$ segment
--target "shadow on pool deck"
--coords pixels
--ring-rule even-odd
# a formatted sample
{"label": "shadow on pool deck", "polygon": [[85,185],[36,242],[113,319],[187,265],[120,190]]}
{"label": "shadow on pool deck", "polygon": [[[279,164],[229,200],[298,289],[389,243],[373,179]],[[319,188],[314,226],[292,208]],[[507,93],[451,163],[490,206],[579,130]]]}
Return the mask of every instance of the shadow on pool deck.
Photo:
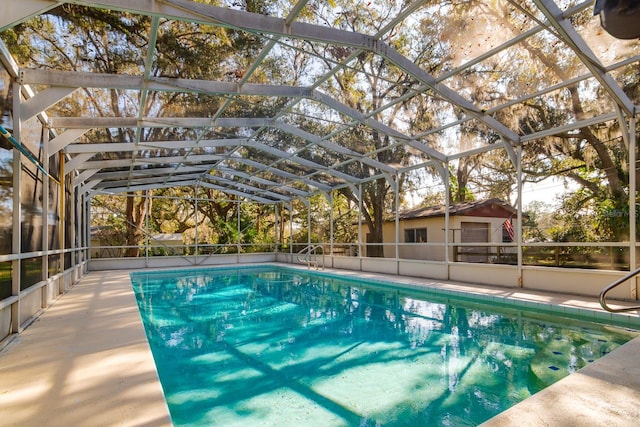
{"label": "shadow on pool deck", "polygon": [[158,381],[154,362],[145,335],[127,273],[110,272],[106,273],[92,273],[85,277],[66,294],[62,296],[31,325],[18,336],[0,353],[0,426],[163,426],[171,424],[161,387]]}
{"label": "shadow on pool deck", "polygon": [[[130,283],[128,271],[91,272],[66,294],[62,296],[31,325],[0,352],[0,426],[169,426],[171,422]],[[487,427],[510,426],[636,426],[640,417],[640,337],[488,421],[483,426]],[[548,303],[569,305],[597,310],[597,300],[573,296],[537,293],[518,289],[489,288],[411,278],[410,282],[458,290],[483,290],[492,294]]]}

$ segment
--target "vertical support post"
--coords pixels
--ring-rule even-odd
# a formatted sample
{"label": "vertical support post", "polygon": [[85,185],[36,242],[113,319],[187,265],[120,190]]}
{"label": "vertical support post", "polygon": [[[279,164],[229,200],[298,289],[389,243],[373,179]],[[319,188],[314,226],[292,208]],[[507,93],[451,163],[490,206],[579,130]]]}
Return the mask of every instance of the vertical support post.
{"label": "vertical support post", "polygon": [[[42,155],[43,163],[43,167],[47,173],[43,174],[42,205],[43,216],[42,221],[42,249],[45,254],[42,258],[42,280],[48,280],[48,262],[49,240],[49,217],[48,213],[49,201],[49,179],[48,175],[49,171],[49,154],[48,139],[49,133],[46,127],[43,126],[42,133],[42,137],[43,151]],[[46,304],[43,300],[43,308],[47,307]]]}
{"label": "vertical support post", "polygon": [[[333,258],[334,248],[334,192],[332,191],[331,190],[329,199],[330,211],[330,219],[329,217],[330,223],[330,253]],[[333,260],[332,262],[332,267],[333,265]]]}
{"label": "vertical support post", "polygon": [[237,247],[238,261],[241,251],[241,215],[240,210],[241,212],[241,201],[238,197],[237,206]]}
{"label": "vertical support post", "polygon": [[86,207],[85,222],[85,246],[87,247],[86,254],[86,258],[88,261],[91,257],[90,249],[91,245],[91,214],[92,196],[90,195],[85,198]]}
{"label": "vertical support post", "polygon": [[280,204],[275,202],[274,207],[274,243],[275,241],[274,251],[277,255],[279,249],[280,239],[280,225],[279,210]]}
{"label": "vertical support post", "polygon": [[87,260],[91,260],[92,257],[91,252],[91,196],[87,196],[84,201],[85,205],[85,245],[88,249],[88,253]]}
{"label": "vertical support post", "polygon": [[[86,203],[86,194],[82,194],[78,196],[80,196],[80,200],[82,208],[82,216],[81,220],[80,229],[81,239],[80,244],[82,248],[86,248],[88,246],[87,241],[87,236],[86,234],[88,213],[86,209],[87,204]],[[81,257],[80,261],[83,263],[87,260],[86,253],[86,249],[81,252]]]}
{"label": "vertical support post", "polygon": [[451,239],[450,226],[450,186],[449,165],[447,161],[444,165],[443,177],[445,194],[445,237],[444,242],[445,248],[445,252],[444,256],[446,272],[446,278],[449,279],[450,273],[449,274],[450,266],[450,255],[451,240],[454,240],[454,244],[456,239]]}
{"label": "vertical support post", "polygon": [[523,259],[522,236],[522,227],[523,223],[522,218],[523,214],[522,193],[523,188],[522,169],[522,145],[520,144],[516,149],[517,156],[516,157],[517,190],[517,210],[516,227],[517,265],[517,283],[518,287],[524,287],[523,278]]}
{"label": "vertical support post", "polygon": [[149,218],[149,211],[150,207],[149,198],[149,191],[148,188],[145,192],[145,206],[146,204],[145,213],[145,266],[148,267],[149,265],[149,249],[150,241]]}
{"label": "vertical support post", "polygon": [[311,206],[310,199],[306,199],[307,215],[307,246],[311,246]]}
{"label": "vertical support post", "polygon": [[[290,201],[290,207],[289,212],[290,220],[289,224],[290,232],[289,240],[290,240],[289,248],[289,252],[291,256],[293,253],[293,201]],[[291,257],[290,262],[294,261]]]}
{"label": "vertical support post", "polygon": [[73,209],[74,215],[73,215],[72,244],[73,254],[72,259],[72,263],[74,267],[74,274],[73,272],[74,282],[78,277],[78,271],[77,266],[79,263],[79,253],[78,249],[80,246],[79,242],[80,238],[79,228],[79,224],[81,220],[81,211],[80,213],[81,206],[79,203],[79,196],[78,187],[72,186],[73,197],[72,202]]}
{"label": "vertical support post", "polygon": [[[79,265],[82,263],[82,252],[81,248],[83,247],[82,242],[83,236],[82,231],[83,211],[82,213],[83,205],[82,201],[83,197],[77,190],[76,192],[74,206],[76,206],[75,236],[76,236],[74,249],[75,253],[76,264]],[[79,271],[77,268],[76,270],[78,273]]]}
{"label": "vertical support post", "polygon": [[79,253],[79,261],[81,265],[80,270],[81,274],[84,274],[84,266],[87,259],[86,253],[87,243],[87,232],[86,234],[87,226],[87,207],[86,198],[85,194],[79,194],[79,204],[81,207],[81,215],[78,232],[79,236],[79,244],[81,249]]}
{"label": "vertical support post", "polygon": [[[90,258],[90,240],[91,232],[90,234],[91,226],[90,217],[91,211],[90,213],[91,199],[87,194],[83,195],[84,219],[84,238],[83,247],[86,248],[83,252],[83,259],[86,263]],[[87,272],[84,269],[83,272]],[[85,269],[87,267],[85,264]]]}
{"label": "vertical support post", "polygon": [[[65,209],[66,188],[65,165],[65,160],[64,153],[60,150],[59,157],[59,208],[59,215],[60,219],[59,228],[59,238],[61,254],[59,263],[60,267],[60,273],[64,272],[65,268],[65,255],[64,251],[66,246],[65,239],[66,220]],[[60,293],[63,293],[64,289],[60,288]]]}
{"label": "vertical support post", "polygon": [[363,206],[362,199],[362,184],[360,183],[358,187],[358,246],[357,244],[358,252],[358,256],[360,260],[360,270],[362,267],[362,260],[361,262],[362,256],[362,210]]}
{"label": "vertical support post", "polygon": [[[48,278],[49,238],[49,208],[49,171],[49,160],[48,139],[49,133],[47,128],[43,125],[42,136],[43,151],[42,155],[43,163],[43,167],[47,173],[42,176],[43,183],[42,210],[43,214],[42,219],[42,250],[44,254],[42,257],[42,264],[41,280],[46,282]],[[41,288],[41,308],[46,308],[48,304],[47,291],[48,293],[48,284]]]}
{"label": "vertical support post", "polygon": [[[21,254],[22,229],[21,224],[21,212],[22,162],[20,151],[16,147],[13,150],[13,210],[12,225],[13,229],[12,242],[12,254]],[[11,332],[16,333],[21,332],[20,313],[20,300],[21,268],[21,259],[17,258],[12,261],[12,295],[19,297],[11,306]],[[13,133],[16,140],[21,141],[21,122],[20,115],[21,93],[21,85],[14,82],[13,89],[13,112],[14,124]]]}
{"label": "vertical support post", "polygon": [[[636,152],[637,148],[636,139],[636,119],[633,115],[629,121],[629,210],[630,249],[629,262],[630,271],[634,271],[637,266],[637,262],[636,258],[637,254],[637,218],[636,195],[637,192],[636,183],[637,174],[636,169],[636,163],[637,159]],[[637,278],[631,281],[630,297],[635,300],[638,299],[637,286]]]}
{"label": "vertical support post", "polygon": [[[395,196],[394,202],[395,204],[395,250],[396,270],[396,274],[400,275],[399,246],[400,235],[399,220],[399,188],[398,177],[394,175],[394,181],[393,179]],[[383,253],[385,248],[383,247]]]}
{"label": "vertical support post", "polygon": [[197,187],[194,191],[194,202],[193,200],[194,206],[195,229],[194,232],[194,256],[195,264],[198,264],[199,243],[198,222],[198,214],[199,206],[198,201]]}
{"label": "vertical support post", "polygon": [[[70,220],[69,237],[69,243],[70,249],[74,252],[71,252],[70,258],[71,264],[67,267],[75,267],[76,263],[76,251],[75,253],[76,245],[76,237],[75,230],[76,232],[77,210],[76,200],[77,194],[77,189],[71,186],[70,190],[71,194],[71,207],[67,206],[67,210],[69,213]],[[74,272],[73,278],[76,277]]]}
{"label": "vertical support post", "polygon": [[84,261],[84,252],[82,248],[84,247],[84,205],[84,195],[77,191],[77,199],[75,202],[78,212],[78,216],[76,224],[77,246],[76,248],[78,268],[77,270],[80,275],[82,275],[82,265]]}

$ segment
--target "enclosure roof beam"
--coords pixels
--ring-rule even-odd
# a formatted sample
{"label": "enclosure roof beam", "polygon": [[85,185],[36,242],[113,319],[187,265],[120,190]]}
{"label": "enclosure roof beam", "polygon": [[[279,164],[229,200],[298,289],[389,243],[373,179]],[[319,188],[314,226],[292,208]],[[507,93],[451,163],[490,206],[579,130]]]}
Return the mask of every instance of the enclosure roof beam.
{"label": "enclosure roof beam", "polygon": [[563,13],[554,1],[550,0],[534,0],[534,2],[549,21],[551,25],[558,33],[562,41],[566,43],[572,49],[602,86],[617,104],[629,115],[634,115],[634,107],[633,103],[614,79],[606,73],[603,66],[589,46],[576,31],[568,18],[564,17]]}
{"label": "enclosure roof beam", "polygon": [[[14,79],[18,79],[20,72],[19,66],[7,48],[7,47],[1,38],[0,41],[0,61],[10,76]],[[25,84],[21,84],[21,92],[24,98],[27,100],[35,96],[35,93],[29,85]],[[43,111],[37,115],[39,120],[43,124],[48,124],[48,116]],[[2,7],[17,8],[14,2],[6,2],[2,2]],[[54,131],[50,131],[53,137],[57,136]],[[59,2],[55,2],[51,7],[57,6]],[[0,17],[4,16],[2,13]],[[21,3],[20,7],[22,7]]]}
{"label": "enclosure roof beam", "polygon": [[172,180],[167,180],[167,176],[157,176],[139,177],[133,178],[126,176],[122,179],[106,180],[102,180],[101,184],[98,188],[102,188],[126,185],[128,186],[150,184],[155,183],[167,183],[183,181],[188,179],[193,180],[198,180],[201,176],[200,172],[196,174],[192,173],[176,174]]}
{"label": "enclosure roof beam", "polygon": [[120,89],[138,91],[142,90],[166,92],[195,93],[217,95],[233,95],[283,97],[308,97],[311,93],[311,88],[296,86],[257,84],[246,83],[242,85],[235,82],[230,82],[162,77],[124,75],[104,73],[94,73],[70,71],[60,71],[36,69],[24,69],[20,69],[21,81],[25,84],[48,85],[55,87]]}
{"label": "enclosure roof beam", "polygon": [[234,187],[242,191],[248,192],[252,194],[261,194],[277,199],[284,201],[290,200],[290,197],[286,196],[282,194],[256,187],[251,186],[238,182],[218,176],[206,175],[202,180],[202,182],[209,182],[214,184],[218,183],[222,184],[226,187]]}
{"label": "enclosure roof beam", "polygon": [[84,194],[89,192],[91,190],[98,184],[100,183],[100,180],[92,180],[78,187],[78,191],[80,194]]}
{"label": "enclosure roof beam", "polygon": [[[142,150],[149,150],[149,147],[139,147],[131,142],[120,143],[114,142],[112,143],[77,143],[66,146],[65,152],[69,154],[92,153],[96,154],[99,153],[107,153],[114,152],[121,153]],[[67,133],[76,130],[75,128],[71,130],[64,133]]]}
{"label": "enclosure roof beam", "polygon": [[104,143],[81,143],[71,144],[66,147],[65,152],[72,154],[86,153],[123,152],[139,151],[170,150],[200,148],[210,148],[234,146],[241,146],[248,142],[249,138],[227,138],[229,139],[209,140],[192,140],[160,141],[140,142],[137,146],[131,142],[121,143],[112,142]]}
{"label": "enclosure roof beam", "polygon": [[[143,179],[163,181],[167,179],[165,173],[174,173],[174,177],[182,180],[184,173],[194,172],[193,177],[203,178],[203,174],[206,174],[211,168],[211,164],[203,164],[202,167],[192,166],[183,166],[178,169],[174,167],[164,168],[156,168],[125,170],[118,172],[106,172],[95,174],[95,178],[99,178],[104,181],[118,179],[123,181],[128,179],[134,181]],[[146,164],[143,160],[139,158],[135,160],[130,159],[114,160],[92,161],[86,161],[86,157],[82,157],[84,161],[76,168],[80,170],[84,169],[93,171],[104,168],[129,167],[132,163],[135,165]],[[279,188],[283,191],[301,196],[308,196],[309,193],[282,184],[264,180],[260,180],[263,182],[267,182],[275,188]],[[182,158],[180,157],[168,157],[164,158],[152,159],[159,164],[171,163]],[[317,187],[323,187],[322,185],[313,181],[307,180],[308,183]],[[203,158],[206,160],[212,156],[207,155],[194,156],[199,159]],[[227,184],[234,183],[234,185],[245,185],[229,180],[225,180]],[[249,175],[234,171],[234,174],[245,177]],[[219,179],[212,175],[205,175],[204,178]],[[290,198],[280,195],[278,197],[288,200]],[[264,192],[269,190],[259,189],[254,190]],[[253,180],[260,181],[258,177],[254,177]],[[215,156],[214,159],[219,159],[219,156]]]}
{"label": "enclosure roof beam", "polygon": [[201,128],[213,126],[211,119],[205,118],[143,118],[141,121],[134,117],[51,117],[49,120],[51,128],[80,129],[107,128],[115,129],[120,128],[126,128],[147,127],[151,128],[170,127],[195,128]]}
{"label": "enclosure roof beam", "polygon": [[15,1],[4,1],[0,2],[0,32],[19,24],[27,20],[32,17],[37,16],[50,10],[64,3],[63,1],[39,0],[20,0],[18,8]]}
{"label": "enclosure roof beam", "polygon": [[[91,153],[84,153],[76,156],[67,163],[67,167],[71,170],[100,169],[108,168],[127,167],[133,163],[139,166],[149,165],[178,164],[183,163],[183,156],[156,157],[150,158],[139,157],[135,159],[125,159],[99,160],[87,161],[95,155]],[[205,166],[210,166],[209,162],[222,160],[225,157],[218,155],[194,155],[190,157],[191,159],[190,163],[196,165],[201,163]]]}
{"label": "enclosure roof beam", "polygon": [[373,167],[387,172],[392,174],[397,173],[396,169],[379,161],[372,159],[363,154],[358,153],[352,150],[330,141],[321,139],[315,135],[298,128],[282,122],[277,122],[275,126],[276,127],[288,133],[301,137],[309,142],[349,157]]}
{"label": "enclosure roof beam", "polygon": [[233,169],[222,166],[218,166],[215,170],[219,172],[226,173],[251,181],[267,186],[280,188],[289,193],[295,194],[301,197],[309,197],[311,193],[304,191],[300,190],[290,186],[284,185],[281,183],[265,179],[252,175]]}
{"label": "enclosure roof beam", "polygon": [[162,141],[143,141],[139,144],[142,149],[187,149],[207,147],[212,148],[240,146],[246,143],[250,138],[222,138],[220,139],[210,139],[188,140]]}
{"label": "enclosure roof beam", "polygon": [[207,17],[211,20],[210,24],[239,29],[250,32],[264,33],[334,44],[356,47],[378,54],[410,74],[415,78],[428,86],[446,100],[483,122],[502,136],[515,143],[519,143],[519,135],[492,117],[485,115],[482,110],[448,87],[437,82],[435,78],[402,55],[389,45],[369,35],[300,22],[287,23],[284,19],[198,3],[186,0],[164,0],[168,3],[194,14],[193,19]]}
{"label": "enclosure roof beam", "polygon": [[[240,85],[246,84],[277,44],[280,38],[281,37],[272,37],[253,60],[252,64],[248,68],[238,83]],[[298,0],[285,18],[287,24],[293,21],[303,10],[306,6],[309,0]],[[227,109],[234,97],[228,97],[221,106],[220,106],[212,117],[217,118],[221,116]]]}
{"label": "enclosure roof beam", "polygon": [[613,112],[578,121],[554,128],[537,132],[522,136],[522,142],[525,143],[547,137],[565,133],[608,121],[615,120],[619,117],[615,111]]}
{"label": "enclosure roof beam", "polygon": [[149,0],[133,3],[126,0],[101,0],[90,4],[116,10],[121,10],[153,16],[157,16],[230,28],[261,34],[268,34],[359,48],[376,53],[407,72],[450,102],[486,124],[508,140],[519,144],[519,135],[492,117],[485,114],[482,110],[448,87],[437,82],[435,78],[385,43],[369,35],[295,21],[290,23],[285,19],[185,0]]}
{"label": "enclosure roof beam", "polygon": [[184,156],[152,157],[138,157],[132,160],[139,164],[160,165],[168,163],[179,165],[186,163],[189,164],[198,164],[202,163],[206,164],[222,160],[225,157],[217,154],[199,154],[197,155],[193,155],[189,157],[189,162],[184,162]]}
{"label": "enclosure roof beam", "polygon": [[445,155],[427,146],[423,143],[396,130],[382,124],[377,121],[367,117],[362,113],[357,110],[347,106],[341,103],[317,90],[312,93],[314,99],[352,118],[361,123],[379,131],[384,134],[399,140],[407,142],[415,148],[436,159],[443,161]]}
{"label": "enclosure roof beam", "polygon": [[[103,73],[88,73],[61,71],[21,69],[22,82],[31,84],[60,86],[64,87],[71,86],[80,88],[97,87],[114,89],[147,90],[190,92],[213,94],[238,95],[255,95],[297,97],[310,97],[337,111],[348,116],[361,123],[399,140],[405,141],[413,139],[397,131],[326,95],[319,91],[306,87],[271,85],[243,84],[202,80],[194,80],[151,77],[147,79],[141,76],[125,76]],[[315,136],[315,143],[329,149],[352,156],[356,153]],[[440,153],[417,141],[413,141],[414,147],[439,160],[443,160],[444,156]],[[212,123],[222,125],[224,119],[213,119]],[[134,126],[133,122],[122,125],[129,127]],[[376,167],[383,168],[386,166],[380,163]],[[393,173],[387,166],[387,173]],[[55,121],[54,128],[58,125],[59,121]],[[267,126],[264,121],[261,126]],[[142,121],[146,118],[138,117]]]}
{"label": "enclosure roof beam", "polygon": [[49,141],[49,155],[50,157],[56,154],[60,151],[64,149],[84,135],[90,129],[72,129],[65,131]]}
{"label": "enclosure roof beam", "polygon": [[333,187],[321,183],[303,176],[296,175],[292,173],[263,164],[253,160],[239,157],[230,157],[228,160],[236,161],[259,170],[279,176],[294,181],[299,181],[315,188],[326,191],[331,189]]}
{"label": "enclosure roof beam", "polygon": [[267,204],[277,203],[277,200],[269,199],[252,194],[234,190],[205,181],[200,181],[199,185],[226,193],[235,195],[241,198],[246,198],[251,199],[255,201]]}
{"label": "enclosure roof beam", "polygon": [[37,115],[43,112],[47,109],[74,92],[77,89],[72,87],[51,87],[37,93],[32,97],[21,102],[20,113],[20,119],[24,122]]}
{"label": "enclosure roof beam", "polygon": [[[158,32],[159,27],[160,17],[154,16],[151,20],[150,30],[147,44],[148,44],[146,55],[144,71],[144,79],[147,80],[151,75],[155,55]],[[139,95],[139,105],[137,117],[141,119],[144,115],[147,109],[147,102],[149,94],[149,90],[144,86],[142,86]],[[135,136],[133,142],[137,146],[142,137],[143,133],[142,129],[139,126],[135,131]],[[135,159],[138,151],[133,151],[131,154],[132,158]],[[133,170],[133,163],[129,168]]]}
{"label": "enclosure roof beam", "polygon": [[296,163],[313,169],[314,172],[320,171],[325,172],[337,178],[352,182],[359,182],[359,179],[347,174],[343,173],[332,168],[300,157],[270,146],[258,141],[251,141],[245,146],[253,147],[277,157],[281,160],[289,160]]}
{"label": "enclosure roof beam", "polygon": [[[397,148],[405,148],[415,156],[421,167],[431,165],[439,171],[448,189],[448,177],[443,168],[449,161],[487,152],[496,148],[504,149],[513,160],[516,146],[566,132],[570,138],[580,128],[617,119],[614,113],[588,118],[592,110],[581,116],[579,112],[556,127],[525,135],[514,124],[511,129],[498,119],[511,111],[510,106],[521,105],[543,95],[575,86],[585,79],[596,80],[623,115],[632,116],[639,111],[614,77],[613,69],[637,65],[640,54],[605,67],[587,44],[569,19],[586,14],[591,2],[584,1],[563,11],[553,0],[534,0],[535,7],[521,9],[537,24],[527,26],[522,33],[505,37],[507,41],[459,63],[454,61],[448,71],[432,74],[385,42],[386,36],[416,10],[431,5],[421,0],[409,0],[372,35],[295,20],[309,0],[297,1],[285,19],[187,0],[71,0],[67,2],[52,0],[22,0],[19,5],[6,1],[0,7],[0,31],[66,3],[128,12],[151,17],[146,55],[142,52],[141,76],[19,68],[0,40],[0,59],[16,83],[20,85],[24,97],[17,112],[21,123],[35,116],[50,130],[65,129],[62,134],[48,141],[47,148],[51,156],[64,151],[67,155],[66,172],[76,174],[73,183],[85,192],[104,187],[129,189],[153,184],[173,186],[189,182],[196,186],[200,181],[231,187],[241,196],[285,200],[283,193],[307,198],[318,191],[323,193],[385,177],[393,185],[396,174],[416,169],[414,159],[401,165],[388,164],[377,159]],[[267,43],[249,66],[249,72],[234,82],[162,77],[153,76],[156,38],[165,19],[239,30],[263,38]],[[532,93],[509,93],[487,109],[480,108],[479,102],[454,90],[447,80],[454,76],[464,78],[464,73],[521,43],[547,41],[564,43],[586,67],[590,74],[565,79]],[[411,82],[403,95],[386,99],[372,110],[360,111],[319,90],[343,69],[351,69],[368,77],[373,74],[352,64],[364,51],[403,73]],[[128,117],[47,117],[44,111],[79,88],[116,89],[139,95],[139,108]],[[327,63],[320,76],[313,75],[308,86],[269,85],[249,83],[253,74],[278,44]],[[391,108],[413,97],[432,98],[461,114],[454,120],[453,114],[442,119],[445,123],[409,136],[375,118],[390,116]],[[208,117],[148,117],[145,99],[149,92],[165,92],[220,97],[225,102]],[[461,153],[462,147],[440,149],[426,137],[436,133],[444,139],[449,135],[447,130],[471,120],[499,134],[502,143],[480,143]],[[229,114],[228,106],[239,97],[248,97],[251,104],[259,97],[288,97],[271,117],[222,118]],[[382,148],[357,151],[335,142],[354,127],[383,135],[392,141]],[[309,114],[311,120],[324,120],[319,114],[331,110],[327,121],[339,116],[326,136],[288,124],[292,115],[305,115],[307,103],[318,112]],[[136,136],[130,142],[98,143],[79,143],[80,138],[90,129],[118,129],[133,128]],[[196,140],[178,141],[142,141],[145,128],[182,128],[196,134]],[[325,58],[284,39],[292,39],[348,48],[340,59]],[[240,128],[240,138],[203,139],[228,133],[218,128]],[[346,173],[355,163],[369,169],[370,174],[363,178]],[[271,138],[282,132],[293,136],[294,144],[286,145]],[[323,158],[307,155],[308,148],[320,152]],[[29,85],[38,86],[39,92],[34,94]],[[382,81],[394,84],[389,78],[383,76]]]}
{"label": "enclosure roof beam", "polygon": [[[90,178],[94,176],[98,171],[97,169],[91,170],[87,169],[89,170],[85,170],[74,178],[73,184],[75,188],[76,187],[83,184],[85,182]],[[101,179],[97,177],[96,177],[96,179]]]}
{"label": "enclosure roof beam", "polygon": [[112,187],[106,188],[102,188],[95,191],[92,193],[110,194],[137,191],[152,190],[162,188],[169,188],[177,186],[192,186],[197,184],[198,180],[188,180],[184,181],[179,181],[170,183],[158,184],[153,184],[130,186]]}
{"label": "enclosure roof beam", "polygon": [[[175,172],[175,167],[159,167],[155,168],[149,168],[128,170],[103,172],[96,173],[96,178],[107,180],[111,180],[123,177],[129,177],[134,178],[148,176],[157,176],[173,172]],[[197,173],[201,175],[205,173],[209,170],[209,165],[204,165],[202,166],[184,166],[180,168],[180,173]],[[85,169],[85,171],[99,171],[99,169]]]}
{"label": "enclosure roof beam", "polygon": [[76,156],[69,160],[65,164],[65,173],[67,174],[75,170],[83,169],[83,165],[85,165],[89,159],[90,159],[95,155],[92,153],[84,153]]}

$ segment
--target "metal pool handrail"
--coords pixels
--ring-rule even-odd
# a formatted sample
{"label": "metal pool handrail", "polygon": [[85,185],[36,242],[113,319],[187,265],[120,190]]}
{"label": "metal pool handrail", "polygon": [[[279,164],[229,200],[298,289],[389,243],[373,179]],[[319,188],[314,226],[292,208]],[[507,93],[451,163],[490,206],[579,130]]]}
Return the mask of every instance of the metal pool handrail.
{"label": "metal pool handrail", "polygon": [[601,306],[607,311],[616,313],[617,312],[625,312],[629,311],[640,310],[640,306],[635,306],[627,307],[616,309],[609,307],[606,302],[606,294],[613,289],[639,274],[640,274],[640,267],[621,278],[615,281],[602,290],[599,297],[599,301]]}
{"label": "metal pool handrail", "polygon": [[[325,257],[324,248],[320,245],[309,245],[297,253],[298,261],[302,263],[306,263],[308,268],[314,266],[316,270],[320,269],[317,259],[317,255],[316,250],[321,248],[322,252],[322,270],[325,266]],[[313,260],[311,259],[312,255],[315,256]],[[301,256],[304,254],[304,257]]]}

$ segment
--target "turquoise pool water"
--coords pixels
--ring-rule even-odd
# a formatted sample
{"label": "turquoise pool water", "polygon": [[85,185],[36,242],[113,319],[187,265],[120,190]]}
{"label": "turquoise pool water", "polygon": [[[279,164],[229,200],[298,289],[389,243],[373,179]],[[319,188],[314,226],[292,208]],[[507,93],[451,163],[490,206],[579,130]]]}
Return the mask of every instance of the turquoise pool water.
{"label": "turquoise pool water", "polygon": [[145,328],[174,425],[181,426],[475,426],[636,337],[637,331],[547,315],[506,306],[491,307],[472,298],[456,298],[384,284],[278,267],[266,266],[133,273],[131,277]]}

